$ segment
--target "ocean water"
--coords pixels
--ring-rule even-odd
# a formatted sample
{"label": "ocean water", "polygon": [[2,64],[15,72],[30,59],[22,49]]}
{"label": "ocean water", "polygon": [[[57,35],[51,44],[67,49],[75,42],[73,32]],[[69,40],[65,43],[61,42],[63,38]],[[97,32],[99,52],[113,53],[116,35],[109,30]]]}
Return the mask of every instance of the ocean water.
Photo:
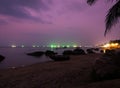
{"label": "ocean water", "polygon": [[[51,61],[53,60],[49,58],[44,55],[41,57],[35,57],[26,55],[26,53],[37,51],[41,51],[52,50],[58,53],[59,54],[63,54],[61,53],[65,50],[72,50],[73,48],[58,49],[54,49],[43,47],[39,47],[41,48],[0,48],[0,55],[6,56],[5,57],[5,59],[1,62],[0,63],[0,69],[11,68],[18,67],[22,67],[28,65],[34,64],[37,63],[41,63],[49,61]],[[85,47],[84,50],[86,49]]]}
{"label": "ocean water", "polygon": [[0,55],[6,56],[5,57],[5,59],[1,62],[0,63],[0,69],[7,68],[11,68],[24,66],[33,64],[41,62],[42,63],[43,62],[52,61],[52,60],[44,55],[41,57],[35,57],[26,55],[26,53],[37,51],[40,51],[53,50],[59,54],[63,54],[61,53],[66,49],[53,49],[49,48],[42,47],[38,48],[0,48]]}

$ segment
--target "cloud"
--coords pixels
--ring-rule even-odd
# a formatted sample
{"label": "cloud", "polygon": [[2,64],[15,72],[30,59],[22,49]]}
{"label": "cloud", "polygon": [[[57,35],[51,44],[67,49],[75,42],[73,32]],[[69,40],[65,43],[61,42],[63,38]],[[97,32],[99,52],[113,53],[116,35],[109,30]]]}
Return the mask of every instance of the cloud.
{"label": "cloud", "polygon": [[39,22],[43,24],[48,24],[55,23],[53,22],[55,18],[61,15],[63,15],[71,13],[76,13],[82,11],[86,5],[84,4],[86,4],[85,0],[83,3],[83,0],[0,0],[0,15],[7,16],[12,19],[14,18],[20,20],[30,20],[35,22]]}
{"label": "cloud", "polygon": [[[48,5],[43,1],[45,0],[0,0],[0,15],[3,15],[12,17],[22,19],[29,19],[37,21],[39,21],[43,22],[43,20],[39,17],[40,18],[31,15],[29,11],[24,8],[27,8],[32,9],[32,10],[40,12],[44,10],[49,10],[49,9]],[[50,2],[51,1],[47,2],[50,3]]]}
{"label": "cloud", "polygon": [[8,24],[8,22],[2,19],[0,19],[0,25]]}

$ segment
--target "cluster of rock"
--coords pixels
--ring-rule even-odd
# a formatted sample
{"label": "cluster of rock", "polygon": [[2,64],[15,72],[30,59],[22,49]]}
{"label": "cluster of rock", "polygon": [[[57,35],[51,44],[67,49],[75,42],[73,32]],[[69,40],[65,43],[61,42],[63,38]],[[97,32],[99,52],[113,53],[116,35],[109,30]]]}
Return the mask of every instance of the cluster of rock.
{"label": "cluster of rock", "polygon": [[102,80],[107,79],[120,78],[120,52],[116,52],[115,50],[106,50],[106,53],[101,57],[97,58],[93,64],[92,73],[92,77],[96,80]]}
{"label": "cluster of rock", "polygon": [[0,62],[4,60],[6,58],[4,56],[0,55]]}
{"label": "cluster of rock", "polygon": [[40,51],[29,53],[26,54],[28,55],[38,57],[42,57],[40,56],[45,55],[50,58],[54,60],[55,61],[62,61],[69,60],[71,58],[69,56],[61,55],[57,55],[57,53],[53,51],[49,50],[48,50],[45,52]]}
{"label": "cluster of rock", "polygon": [[[82,49],[78,47],[79,48],[77,48],[73,50],[64,50],[62,54],[63,55],[59,55],[55,52],[50,50],[44,51],[46,52],[40,51],[29,53],[26,54],[28,55],[38,57],[42,57],[40,56],[45,55],[48,57],[49,57],[55,61],[59,61],[68,60],[70,59],[69,55],[86,55],[86,52]],[[95,53],[93,52],[94,48],[90,48],[92,49],[87,49],[87,53],[90,54]]]}
{"label": "cluster of rock", "polygon": [[77,48],[73,50],[65,50],[63,53],[63,55],[82,55],[91,54],[95,54],[95,51],[99,51],[99,48],[90,48],[86,50],[86,52],[82,49],[78,47],[79,48]]}
{"label": "cluster of rock", "polygon": [[42,56],[44,53],[43,51],[35,51],[37,52],[27,53],[27,55],[38,57]]}
{"label": "cluster of rock", "polygon": [[70,59],[70,57],[68,56],[62,55],[58,55],[56,52],[48,50],[45,52],[45,54],[48,58],[49,57],[55,61],[65,61]]}
{"label": "cluster of rock", "polygon": [[45,55],[49,57],[52,56],[57,55],[57,53],[53,51],[49,50],[48,49],[45,53]]}
{"label": "cluster of rock", "polygon": [[85,55],[86,54],[84,50],[79,48],[77,48],[73,50],[65,50],[63,53],[63,55]]}

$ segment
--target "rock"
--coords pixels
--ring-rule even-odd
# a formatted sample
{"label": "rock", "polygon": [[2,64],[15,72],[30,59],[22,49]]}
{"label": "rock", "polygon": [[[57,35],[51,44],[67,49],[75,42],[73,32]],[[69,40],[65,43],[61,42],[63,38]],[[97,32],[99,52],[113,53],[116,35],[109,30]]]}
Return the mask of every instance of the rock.
{"label": "rock", "polygon": [[65,55],[54,55],[49,57],[55,61],[65,61],[70,59],[70,57]]}
{"label": "rock", "polygon": [[44,53],[45,52],[39,51],[35,51],[37,52],[27,53],[27,55],[38,57],[42,56]]}
{"label": "rock", "polygon": [[46,56],[52,56],[58,54],[53,51],[47,50],[45,53]]}
{"label": "rock", "polygon": [[116,52],[115,55],[114,55],[110,58],[114,58],[114,61],[116,65],[120,67],[120,52]]}
{"label": "rock", "polygon": [[100,53],[104,53],[104,51],[102,50],[100,50]]}
{"label": "rock", "polygon": [[63,55],[73,55],[73,51],[71,50],[65,50],[64,52],[63,50]]}
{"label": "rock", "polygon": [[119,67],[116,63],[116,58],[112,58],[103,56],[104,57],[101,57],[97,59],[96,60],[93,64],[92,73],[92,77],[96,80],[112,79],[115,78],[120,78],[120,65]]}
{"label": "rock", "polygon": [[77,48],[73,50],[73,54],[76,55],[85,55],[86,54],[84,50],[79,48]]}
{"label": "rock", "polygon": [[115,50],[111,50],[107,49],[106,51],[105,49],[105,54],[104,55],[108,56],[112,56],[116,54],[116,51]]}
{"label": "rock", "polygon": [[94,51],[99,51],[99,48],[93,48]]}
{"label": "rock", "polygon": [[5,57],[1,55],[0,56],[0,62],[5,59]]}
{"label": "rock", "polygon": [[88,49],[86,50],[88,54],[94,54],[95,52],[94,53],[93,49]]}

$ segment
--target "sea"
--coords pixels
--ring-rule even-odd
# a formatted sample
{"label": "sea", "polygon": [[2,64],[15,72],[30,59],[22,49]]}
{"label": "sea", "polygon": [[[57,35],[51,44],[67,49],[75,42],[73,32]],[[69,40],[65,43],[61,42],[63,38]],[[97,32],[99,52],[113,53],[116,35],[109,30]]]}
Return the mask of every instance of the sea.
{"label": "sea", "polygon": [[[37,57],[29,56],[25,53],[29,53],[37,51],[42,51],[51,50],[57,52],[59,54],[63,54],[61,53],[65,50],[72,50],[75,48],[59,48],[59,49],[47,47],[39,47],[35,48],[31,47],[32,48],[28,47],[30,48],[12,48],[9,47],[5,48],[0,48],[0,55],[6,56],[5,57],[5,59],[4,60],[0,62],[0,69],[12,68],[21,67],[27,66],[33,64],[38,63],[42,63],[52,61],[54,61],[48,57],[47,57],[44,55],[40,57]],[[85,50],[88,48],[81,48]]]}

